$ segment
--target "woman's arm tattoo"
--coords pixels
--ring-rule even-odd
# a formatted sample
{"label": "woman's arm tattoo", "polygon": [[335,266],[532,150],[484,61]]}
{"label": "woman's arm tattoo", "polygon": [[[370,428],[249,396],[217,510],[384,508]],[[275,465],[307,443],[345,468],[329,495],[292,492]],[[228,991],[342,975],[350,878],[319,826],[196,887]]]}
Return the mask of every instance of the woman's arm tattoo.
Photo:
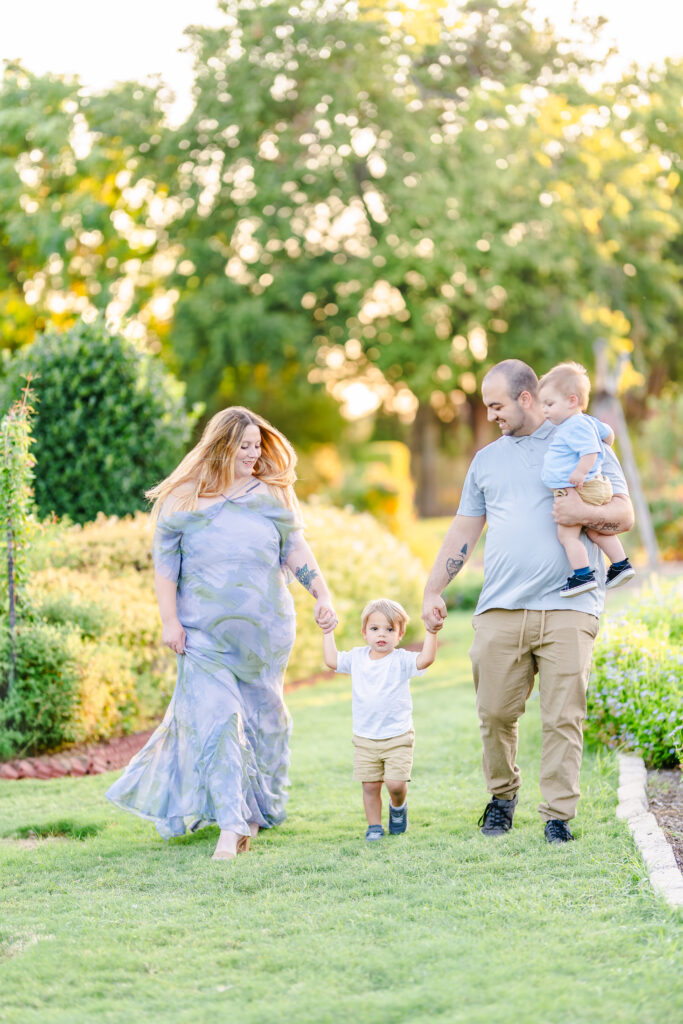
{"label": "woman's arm tattoo", "polygon": [[317,593],[313,586],[313,580],[319,576],[313,569],[309,569],[306,563],[295,571],[295,575],[297,579],[312,595],[317,597]]}
{"label": "woman's arm tattoo", "polygon": [[448,558],[446,562],[446,569],[448,580],[449,584],[455,576],[460,572],[465,562],[467,555],[467,544],[464,544],[459,555],[454,558]]}

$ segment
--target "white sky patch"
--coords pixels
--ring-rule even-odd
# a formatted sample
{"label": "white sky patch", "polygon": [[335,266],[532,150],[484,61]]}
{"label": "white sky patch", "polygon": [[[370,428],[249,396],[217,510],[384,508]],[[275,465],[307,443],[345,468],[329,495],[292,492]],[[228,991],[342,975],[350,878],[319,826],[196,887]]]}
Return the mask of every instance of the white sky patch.
{"label": "white sky patch", "polygon": [[[177,96],[170,115],[175,124],[183,120],[191,109],[192,57],[182,51],[188,43],[182,32],[190,23],[214,26],[225,24],[227,19],[217,8],[215,0],[134,0],[117,0],[115,18],[107,7],[88,0],[34,0],[24,4],[3,4],[0,13],[0,59],[22,61],[31,72],[80,76],[85,85],[104,90],[117,81],[142,80],[158,74]],[[594,15],[602,14],[610,20],[604,36],[618,43],[621,67],[635,61],[646,64],[683,56],[683,5],[666,0],[648,0],[647,6],[635,0],[577,0],[580,13]],[[562,32],[568,27],[574,0],[533,0],[539,14],[549,17]]]}

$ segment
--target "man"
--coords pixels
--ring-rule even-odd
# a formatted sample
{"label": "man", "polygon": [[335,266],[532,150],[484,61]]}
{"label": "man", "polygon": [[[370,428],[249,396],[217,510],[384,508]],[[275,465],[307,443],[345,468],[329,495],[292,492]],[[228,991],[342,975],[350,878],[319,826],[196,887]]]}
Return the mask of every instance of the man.
{"label": "man", "polygon": [[441,593],[467,562],[486,524],[484,583],[473,621],[475,637],[470,651],[483,750],[483,771],[491,798],[479,822],[484,836],[501,836],[511,829],[522,776],[516,763],[518,724],[538,671],[542,737],[540,784],[543,800],[538,807],[549,843],[566,843],[574,838],[567,823],[575,816],[578,800],[587,686],[593,646],[604,601],[605,565],[598,548],[586,538],[590,566],[595,572],[599,589],[568,597],[560,593],[567,574],[566,555],[557,538],[556,524],[579,524],[604,534],[617,534],[633,527],[633,513],[623,475],[615,456],[608,450],[602,473],[611,480],[614,496],[605,506],[589,506],[570,488],[566,496],[554,498],[541,481],[541,464],[556,427],[545,421],[537,396],[538,377],[528,365],[518,360],[507,360],[494,366],[482,381],[482,396],[490,421],[497,422],[503,436],[477,453],[466,476],[459,509],[448,531],[425,588],[423,618],[428,629],[440,629],[447,612]]}

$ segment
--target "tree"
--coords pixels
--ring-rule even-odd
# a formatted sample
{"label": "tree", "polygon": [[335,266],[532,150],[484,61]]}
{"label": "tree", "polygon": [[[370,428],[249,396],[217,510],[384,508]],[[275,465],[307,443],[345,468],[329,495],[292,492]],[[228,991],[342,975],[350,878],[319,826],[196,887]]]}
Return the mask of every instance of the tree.
{"label": "tree", "polygon": [[81,314],[93,316],[104,309],[116,321],[129,312],[139,313],[146,327],[163,330],[165,321],[154,314],[163,270],[166,239],[163,225],[169,215],[165,195],[157,193],[145,171],[156,162],[155,150],[164,130],[156,90],[133,83],[121,85],[100,96],[86,96],[78,80],[34,74],[11,62],[4,67],[0,90],[0,346],[16,350],[49,324],[71,326]]}
{"label": "tree", "polygon": [[35,498],[42,516],[54,512],[80,522],[94,519],[100,511],[108,515],[124,515],[145,506],[144,491],[170,471],[182,455],[198,411],[186,413],[182,385],[166,372],[158,358],[143,352],[120,334],[111,334],[100,321],[91,325],[81,322],[62,334],[52,328],[11,359],[3,386],[5,402],[18,392],[20,382],[27,373],[32,374],[37,408],[34,423],[34,455],[39,467],[35,479]]}
{"label": "tree", "polygon": [[[227,26],[219,29],[192,29],[196,61],[196,110],[174,139],[178,179],[169,185],[187,212],[174,224],[173,237],[183,246],[173,284],[179,295],[171,338],[180,370],[203,392],[209,379],[217,396],[230,390],[221,367],[269,364],[277,370],[286,358],[316,362],[308,377],[342,400],[351,383],[366,385],[386,409],[412,417],[415,453],[422,465],[423,511],[430,511],[437,424],[473,409],[480,377],[493,362],[514,354],[544,368],[567,355],[592,362],[592,340],[607,333],[616,346],[634,344],[627,274],[647,264],[645,318],[653,317],[671,291],[672,269],[656,265],[674,226],[664,215],[672,186],[621,136],[623,116],[586,91],[577,74],[594,63],[544,25],[537,26],[526,2],[464,4],[459,20],[448,26],[430,14],[418,39],[365,4],[362,18],[342,2],[293,9],[281,2],[224,4]],[[583,23],[584,35],[595,36],[600,23]]]}

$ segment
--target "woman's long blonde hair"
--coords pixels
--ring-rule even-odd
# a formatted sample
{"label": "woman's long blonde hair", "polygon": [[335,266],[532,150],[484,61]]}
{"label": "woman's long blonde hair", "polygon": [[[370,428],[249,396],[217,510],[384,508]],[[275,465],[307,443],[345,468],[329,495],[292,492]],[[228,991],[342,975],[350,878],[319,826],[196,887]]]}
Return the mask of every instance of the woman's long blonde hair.
{"label": "woman's long blonde hair", "polygon": [[195,510],[201,497],[220,497],[234,482],[234,467],[245,429],[251,425],[257,426],[261,435],[261,453],[254,467],[254,477],[267,485],[270,492],[283,504],[293,511],[299,511],[294,489],[297,455],[287,438],[262,417],[244,407],[234,406],[215,414],[205,428],[200,441],[183,459],[169,476],[146,492],[146,497],[153,503],[152,516],[155,521],[167,499],[173,496],[172,511]]}

